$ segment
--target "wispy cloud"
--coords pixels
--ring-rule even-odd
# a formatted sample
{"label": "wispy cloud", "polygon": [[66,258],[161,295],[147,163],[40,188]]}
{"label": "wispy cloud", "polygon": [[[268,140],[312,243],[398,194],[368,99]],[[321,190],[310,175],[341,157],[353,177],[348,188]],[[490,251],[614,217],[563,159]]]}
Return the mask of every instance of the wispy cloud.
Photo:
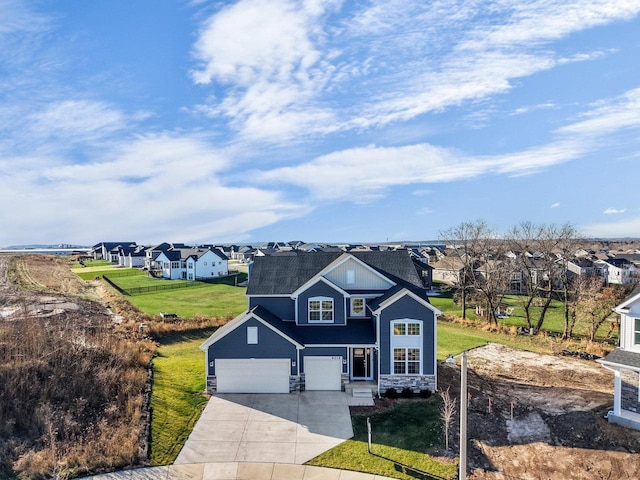
{"label": "wispy cloud", "polygon": [[550,208],[556,208],[560,207],[561,204],[558,202],[554,203],[553,203]]}
{"label": "wispy cloud", "polygon": [[[175,225],[179,225],[179,236],[186,241],[231,241],[247,235],[250,231],[308,211],[304,204],[286,202],[279,192],[261,188],[229,185],[224,179],[224,174],[233,165],[229,158],[199,137],[168,134],[143,136],[98,154],[90,163],[70,165],[49,165],[39,169],[6,170],[0,178],[0,203],[13,206],[0,212],[0,223],[12,226],[12,231],[0,231],[0,244],[33,241],[38,239],[54,241],[61,225],[65,225],[66,238],[89,243],[98,238],[113,238],[115,226],[129,237],[145,242],[163,241],[177,234]],[[15,201],[15,192],[21,192],[19,202]]]}
{"label": "wispy cloud", "polygon": [[[552,1],[544,2],[517,0],[475,3],[471,2],[456,3],[373,0],[362,7],[336,1],[287,0],[278,3],[265,0],[243,0],[219,10],[204,22],[194,47],[194,55],[200,66],[192,72],[194,81],[204,85],[216,83],[226,88],[216,100],[197,109],[210,115],[226,115],[238,134],[249,138],[276,142],[341,130],[373,128],[505,93],[514,87],[513,81],[568,62],[589,61],[607,54],[602,51],[557,55],[547,45],[578,31],[634,17],[640,10],[637,2],[605,2],[601,0]],[[348,16],[338,27],[326,28],[331,15],[339,10]],[[486,11],[491,11],[490,22],[471,22]],[[344,107],[344,97],[357,100]]]}
{"label": "wispy cloud", "polygon": [[434,210],[428,207],[423,207],[425,208],[418,209],[416,212],[416,214],[421,216],[426,215],[430,215],[428,214],[434,213]]}
{"label": "wispy cloud", "polygon": [[603,211],[603,214],[608,215],[612,215],[625,213],[626,212],[626,208],[622,209],[611,208],[607,208],[607,209]]}
{"label": "wispy cloud", "polygon": [[618,237],[628,237],[637,238],[640,231],[640,217],[636,217],[615,222],[597,223],[590,224],[580,227],[580,231],[584,233],[586,236],[595,237],[607,237],[611,238]]}
{"label": "wispy cloud", "polygon": [[[263,182],[287,183],[308,189],[316,199],[351,200],[360,203],[373,201],[383,195],[386,189],[393,186],[448,182],[475,178],[482,175],[499,174],[514,176],[529,175],[559,164],[577,159],[602,147],[599,139],[619,129],[640,128],[640,118],[634,102],[625,101],[636,97],[638,91],[632,90],[619,99],[604,102],[585,114],[588,120],[566,126],[556,131],[557,139],[545,144],[517,152],[491,156],[473,156],[453,149],[440,147],[424,143],[397,147],[372,146],[337,151],[297,166],[292,166],[261,172],[255,176]],[[586,127],[583,122],[593,122]],[[603,127],[597,130],[596,125]]]}

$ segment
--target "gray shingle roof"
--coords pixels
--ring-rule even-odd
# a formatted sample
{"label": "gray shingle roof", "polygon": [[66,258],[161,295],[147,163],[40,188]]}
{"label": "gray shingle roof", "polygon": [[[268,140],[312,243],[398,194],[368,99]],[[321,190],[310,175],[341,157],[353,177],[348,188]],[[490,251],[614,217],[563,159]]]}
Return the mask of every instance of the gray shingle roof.
{"label": "gray shingle roof", "polygon": [[272,326],[302,345],[317,345],[321,344],[325,345],[361,344],[363,345],[375,343],[375,334],[372,319],[350,319],[346,326],[327,326],[315,327],[297,326],[292,322],[286,322],[277,317],[260,305],[251,310],[254,313]]}
{"label": "gray shingle roof", "polygon": [[603,360],[603,361],[620,365],[630,366],[635,368],[640,369],[640,353],[632,352],[618,348],[607,355]]}
{"label": "gray shingle roof", "polygon": [[[309,252],[297,251],[295,255],[256,257],[251,269],[247,295],[278,295],[291,294],[331,263],[342,255],[342,252]],[[372,251],[368,252],[351,252],[352,255],[383,275],[395,282],[413,289],[422,290],[423,286],[411,259],[406,251]]]}

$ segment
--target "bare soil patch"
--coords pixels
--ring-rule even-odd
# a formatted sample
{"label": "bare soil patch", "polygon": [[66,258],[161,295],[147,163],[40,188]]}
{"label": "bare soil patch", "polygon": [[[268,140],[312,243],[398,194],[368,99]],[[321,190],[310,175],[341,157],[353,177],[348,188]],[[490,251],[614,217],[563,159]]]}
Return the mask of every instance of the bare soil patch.
{"label": "bare soil patch", "polygon": [[[473,479],[640,479],[640,432],[609,424],[604,417],[613,403],[613,374],[595,362],[566,357],[536,354],[493,344],[468,352],[468,389],[471,396],[468,413],[468,429],[469,445],[468,465]],[[459,397],[460,366],[441,363],[439,370],[439,388],[450,386],[455,395]],[[457,452],[459,439],[456,432],[454,443]]]}

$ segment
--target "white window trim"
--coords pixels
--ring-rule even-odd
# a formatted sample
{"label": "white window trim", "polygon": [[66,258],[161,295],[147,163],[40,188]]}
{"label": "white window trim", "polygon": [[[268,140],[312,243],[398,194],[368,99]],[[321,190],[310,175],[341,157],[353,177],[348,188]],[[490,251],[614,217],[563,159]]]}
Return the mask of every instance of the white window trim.
{"label": "white window trim", "polygon": [[[319,323],[326,324],[335,323],[335,302],[332,297],[318,296],[308,298],[307,303],[307,317],[308,323],[319,324]],[[310,317],[311,310],[310,307],[310,303],[313,301],[320,301],[320,319],[316,320],[312,320]],[[331,313],[332,317],[331,320],[323,320],[322,318],[324,310],[322,308],[322,302],[327,302],[325,301],[330,301],[332,306],[331,309]]]}
{"label": "white window trim", "polygon": [[636,342],[637,333],[638,334],[640,334],[640,328],[637,328],[637,326],[640,326],[640,317],[631,317],[633,318],[632,329],[632,345],[636,346],[640,346],[640,342]]}
{"label": "white window trim", "polygon": [[[423,353],[422,348],[418,347],[394,347],[392,353],[393,360],[392,373],[394,375],[422,375],[422,361]],[[418,366],[419,371],[416,373],[409,373],[409,363],[415,363],[415,360],[409,360],[408,350],[417,350],[419,355]],[[403,359],[405,373],[395,373],[395,363],[400,362],[395,359],[395,350],[404,350],[404,361]]]}
{"label": "white window trim", "polygon": [[[366,302],[365,298],[361,297],[352,297],[350,300],[350,315],[354,317],[364,317],[366,312]],[[353,307],[354,300],[362,300],[362,312],[354,312]]]}
{"label": "white window trim", "polygon": [[[422,375],[424,370],[424,350],[423,346],[424,322],[420,320],[405,318],[396,320],[390,322],[390,329],[389,333],[390,337],[390,371],[391,375]],[[403,349],[413,348],[418,349],[420,357],[419,364],[419,373],[414,373],[396,374],[394,366],[395,358],[394,352],[396,348],[405,348]],[[405,332],[408,332],[408,324],[412,323],[419,324],[420,335],[394,335],[395,325],[399,323],[405,323]],[[404,362],[408,362],[407,358]],[[406,368],[408,371],[408,363]]]}
{"label": "white window trim", "polygon": [[258,327],[254,326],[248,326],[246,330],[247,330],[247,344],[250,345],[254,345],[258,344]]}

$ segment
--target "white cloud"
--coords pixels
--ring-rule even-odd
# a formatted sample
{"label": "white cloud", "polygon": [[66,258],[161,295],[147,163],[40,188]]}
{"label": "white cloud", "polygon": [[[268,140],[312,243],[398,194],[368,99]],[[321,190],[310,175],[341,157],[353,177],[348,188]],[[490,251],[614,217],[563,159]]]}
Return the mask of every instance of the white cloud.
{"label": "white cloud", "polygon": [[[516,0],[460,3],[374,0],[365,4],[344,4],[342,13],[348,14],[340,24],[328,26],[327,19],[341,7],[338,1],[315,2],[300,0],[244,0],[221,9],[204,22],[193,50],[199,66],[192,74],[195,82],[202,84],[217,83],[222,94],[216,102],[196,107],[212,116],[224,115],[230,118],[236,131],[246,138],[276,142],[349,129],[365,129],[412,119],[418,116],[505,93],[514,87],[513,81],[570,62],[594,60],[607,53],[600,51],[557,56],[548,45],[575,32],[630,18],[640,11],[638,1],[558,0],[545,2]],[[487,12],[491,12],[490,20],[478,21]],[[344,106],[343,97],[353,100]]]}
{"label": "white cloud", "polygon": [[291,137],[302,131],[325,131],[333,121],[333,115],[329,110],[310,102],[323,88],[333,69],[322,57],[323,53],[317,48],[324,34],[320,27],[321,19],[332,7],[331,2],[295,1],[243,0],[219,11],[205,22],[194,48],[194,54],[201,64],[192,74],[195,83],[206,84],[216,81],[229,87],[226,97],[218,104],[199,107],[215,115],[221,114],[232,118],[237,129],[245,136],[258,139],[278,139]]}
{"label": "white cloud", "polygon": [[418,209],[416,212],[416,214],[421,216],[430,214],[435,212],[431,208],[425,207],[424,208]]}
{"label": "white cloud", "polygon": [[[284,200],[279,192],[260,188],[230,185],[224,179],[224,173],[232,164],[224,153],[216,150],[199,138],[165,134],[143,137],[101,154],[91,163],[63,166],[50,165],[39,170],[14,170],[0,177],[0,203],[13,206],[0,212],[0,224],[13,226],[0,232],[0,244],[42,241],[57,241],[89,243],[101,238],[112,238],[122,232],[139,241],[154,242],[179,237],[185,241],[208,242],[238,239],[252,230],[307,212],[309,207],[301,203],[291,203]],[[62,230],[66,238],[58,238]]]}
{"label": "white cloud", "polygon": [[308,189],[316,199],[349,200],[359,203],[366,203],[378,198],[391,186],[447,182],[468,179],[491,173],[518,175],[534,173],[549,166],[571,160],[583,152],[579,145],[573,142],[558,142],[514,154],[488,157],[473,157],[457,151],[425,144],[396,147],[382,147],[372,146],[339,151],[319,157],[307,163],[296,166],[279,168],[269,171],[258,172],[252,176],[261,182],[291,184]]}
{"label": "white cloud", "polygon": [[612,215],[624,213],[626,212],[626,208],[624,209],[608,208],[602,212],[604,213],[602,214],[608,215]]}
{"label": "white cloud", "polygon": [[614,131],[630,128],[636,128],[640,127],[640,88],[636,88],[628,91],[616,98],[612,99],[604,100],[595,105],[593,109],[581,116],[586,119],[558,129],[557,132],[563,134],[575,134],[585,136],[591,136],[602,137]]}
{"label": "white cloud", "polygon": [[637,238],[640,231],[640,217],[633,218],[614,222],[596,223],[585,225],[580,228],[579,230],[589,237],[607,237],[611,238],[622,237],[628,237]]}
{"label": "white cloud", "polygon": [[84,140],[102,137],[124,128],[126,124],[124,114],[104,102],[87,100],[63,100],[46,105],[44,109],[29,116],[27,120],[30,131],[40,137],[56,136],[66,138],[80,138]]}
{"label": "white cloud", "polygon": [[412,192],[412,195],[417,196],[423,196],[430,195],[434,192],[432,190],[426,189],[417,189]]}
{"label": "white cloud", "polygon": [[553,203],[550,208],[558,208],[561,204],[558,202],[554,203]]}

